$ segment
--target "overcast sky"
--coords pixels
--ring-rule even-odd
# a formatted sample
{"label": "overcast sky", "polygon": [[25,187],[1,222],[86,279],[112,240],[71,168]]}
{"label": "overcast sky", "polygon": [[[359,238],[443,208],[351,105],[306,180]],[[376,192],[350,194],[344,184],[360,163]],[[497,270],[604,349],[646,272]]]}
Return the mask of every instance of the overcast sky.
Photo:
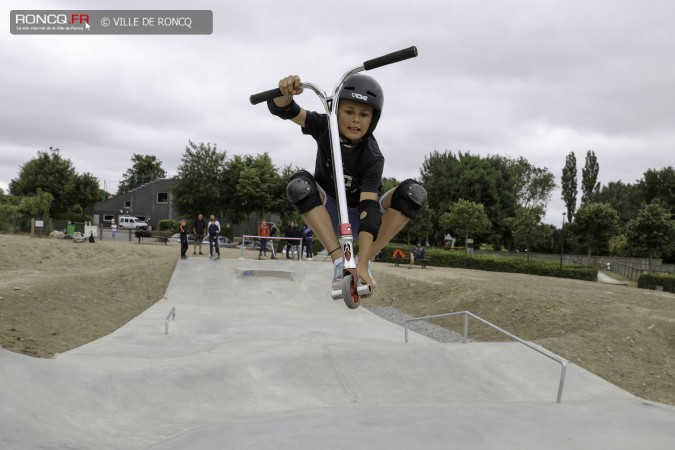
{"label": "overcast sky", "polygon": [[[17,177],[21,166],[52,145],[81,172],[90,172],[113,194],[134,153],[157,156],[170,176],[175,174],[188,141],[212,143],[229,155],[268,152],[277,168],[290,163],[313,171],[314,141],[291,124],[270,116],[264,105],[250,106],[249,94],[275,87],[280,77],[294,73],[330,92],[344,71],[374,57],[414,45],[419,49],[418,58],[368,72],[382,84],[385,92],[384,112],[375,134],[386,159],[385,177],[418,178],[424,158],[435,150],[526,158],[532,165],[549,168],[559,182],[566,155],[575,151],[580,177],[587,150],[594,150],[600,166],[599,181],[636,182],[646,170],[675,166],[675,3],[671,0],[630,1],[614,0],[564,0],[308,1],[248,0],[244,2],[215,1],[41,1],[3,0],[4,25],[0,41],[0,187],[7,192],[10,180]],[[34,36],[9,34],[10,11],[21,9],[151,9],[201,9],[214,11],[214,34],[198,36]],[[557,188],[550,201],[545,222],[560,226],[564,206]],[[309,110],[321,108],[316,96],[307,90],[297,101]]]}

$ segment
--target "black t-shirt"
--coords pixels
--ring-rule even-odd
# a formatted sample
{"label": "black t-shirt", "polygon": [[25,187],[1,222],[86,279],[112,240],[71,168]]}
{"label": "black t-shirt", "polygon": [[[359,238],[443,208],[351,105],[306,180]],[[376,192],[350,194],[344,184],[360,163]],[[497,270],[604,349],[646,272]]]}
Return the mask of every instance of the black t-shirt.
{"label": "black t-shirt", "polygon": [[208,225],[204,219],[196,219],[193,224],[193,228],[196,234],[199,235],[204,235],[204,233]]}
{"label": "black t-shirt", "polygon": [[[342,149],[343,168],[348,207],[358,207],[361,192],[368,192],[381,193],[381,183],[384,165],[384,158],[380,151],[378,144],[374,136],[370,135],[354,148],[349,150]],[[303,134],[311,135],[317,142],[318,146],[314,176],[319,185],[332,197],[336,197],[334,179],[334,174],[330,142],[329,125],[327,115],[314,112],[307,111],[305,125],[302,129]]]}

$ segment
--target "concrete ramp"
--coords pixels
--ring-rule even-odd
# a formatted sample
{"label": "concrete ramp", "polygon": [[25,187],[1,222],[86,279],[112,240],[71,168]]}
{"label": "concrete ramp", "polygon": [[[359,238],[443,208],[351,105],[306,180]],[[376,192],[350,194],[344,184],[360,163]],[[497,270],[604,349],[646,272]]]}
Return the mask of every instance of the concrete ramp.
{"label": "concrete ramp", "polygon": [[636,405],[631,402],[609,402],[595,405],[582,404],[497,403],[368,407],[339,408],[302,411],[271,415],[250,420],[208,426],[152,447],[153,450],[213,450],[227,448],[266,450],[287,449],[329,449],[340,450],[349,448],[379,450],[404,449],[444,450],[457,448],[486,450],[597,449],[673,449],[672,410],[666,411],[657,406]]}
{"label": "concrete ramp", "polygon": [[[675,408],[641,400],[574,365],[569,365],[562,404],[555,403],[561,366],[518,343],[442,344],[413,333],[405,345],[403,329],[376,316],[365,309],[350,310],[329,298],[330,263],[313,262],[226,260],[215,261],[193,258],[179,262],[164,299],[111,335],[46,361],[0,350],[0,449],[196,449],[251,448],[259,449],[374,448],[552,448],[671,448],[675,438]],[[176,314],[165,335],[165,320],[173,307]]]}

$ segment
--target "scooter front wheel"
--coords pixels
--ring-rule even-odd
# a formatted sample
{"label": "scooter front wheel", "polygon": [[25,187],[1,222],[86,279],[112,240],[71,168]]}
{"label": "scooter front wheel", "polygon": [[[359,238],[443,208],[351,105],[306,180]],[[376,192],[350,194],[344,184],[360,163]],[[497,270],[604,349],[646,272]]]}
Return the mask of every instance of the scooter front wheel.
{"label": "scooter front wheel", "polygon": [[360,305],[360,296],[358,295],[352,274],[344,274],[342,280],[342,296],[344,301],[348,308],[353,309],[357,309]]}

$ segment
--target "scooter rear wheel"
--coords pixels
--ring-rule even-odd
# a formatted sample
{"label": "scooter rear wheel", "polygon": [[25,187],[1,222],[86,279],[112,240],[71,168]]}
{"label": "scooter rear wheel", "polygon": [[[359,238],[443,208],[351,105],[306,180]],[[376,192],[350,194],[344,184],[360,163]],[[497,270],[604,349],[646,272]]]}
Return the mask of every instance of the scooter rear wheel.
{"label": "scooter rear wheel", "polygon": [[360,305],[360,298],[356,291],[356,287],[351,274],[345,274],[342,279],[342,293],[343,299],[348,308],[353,309],[357,309]]}

